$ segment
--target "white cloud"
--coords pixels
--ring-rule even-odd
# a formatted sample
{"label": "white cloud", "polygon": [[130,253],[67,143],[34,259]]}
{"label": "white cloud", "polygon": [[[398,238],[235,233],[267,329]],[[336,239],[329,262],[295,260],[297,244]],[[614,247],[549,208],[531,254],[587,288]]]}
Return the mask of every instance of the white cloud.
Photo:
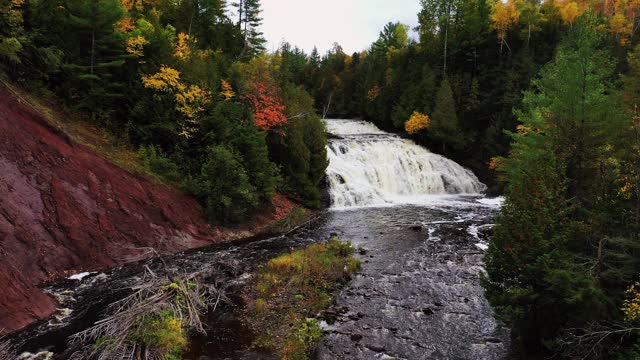
{"label": "white cloud", "polygon": [[268,42],[268,51],[276,49],[283,39],[303,49],[308,53],[316,45],[322,54],[331,48],[334,42],[340,43],[346,53],[350,53],[368,48],[371,43],[376,40],[385,23],[399,21],[414,27],[417,23],[417,14],[420,8],[419,0],[262,0],[263,14],[263,24],[262,29]]}

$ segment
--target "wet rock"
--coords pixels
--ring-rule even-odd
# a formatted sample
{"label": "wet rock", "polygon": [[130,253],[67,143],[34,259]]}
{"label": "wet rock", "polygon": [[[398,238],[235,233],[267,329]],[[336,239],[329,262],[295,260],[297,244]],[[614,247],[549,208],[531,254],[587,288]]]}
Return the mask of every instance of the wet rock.
{"label": "wet rock", "polygon": [[380,344],[374,343],[375,344],[370,344],[366,345],[367,348],[375,352],[381,352],[385,351],[385,347]]}
{"label": "wet rock", "polygon": [[503,340],[496,338],[487,338],[486,337],[485,342],[498,344],[503,342],[501,341]]}

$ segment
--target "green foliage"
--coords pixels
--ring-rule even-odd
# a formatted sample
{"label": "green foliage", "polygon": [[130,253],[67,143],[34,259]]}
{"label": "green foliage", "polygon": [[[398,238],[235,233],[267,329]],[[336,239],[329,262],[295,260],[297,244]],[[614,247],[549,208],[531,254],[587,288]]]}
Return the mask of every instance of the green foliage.
{"label": "green foliage", "polygon": [[[224,0],[148,1],[92,0],[0,1],[0,66],[17,81],[23,81],[32,88],[56,93],[68,107],[72,107],[100,126],[140,149],[138,156],[146,170],[169,182],[184,188],[198,198],[212,221],[220,223],[241,221],[274,196],[277,189],[291,193],[310,206],[319,207],[319,189],[327,162],[324,129],[315,112],[313,100],[303,88],[292,83],[304,80],[308,57],[299,49],[284,48],[279,55],[264,55],[264,40],[261,31],[260,0],[243,0],[236,4],[240,18],[233,21]],[[280,104],[292,121],[276,134],[254,126],[256,104],[248,100],[252,88],[261,85],[262,76],[274,80],[267,100]],[[233,96],[222,96],[222,83],[227,86]]]}
{"label": "green foliage", "polygon": [[259,198],[255,188],[251,183],[248,175],[243,165],[241,156],[235,151],[223,146],[219,145],[209,147],[207,159],[202,166],[200,175],[194,179],[188,187],[189,191],[198,197],[205,199],[205,212],[211,220],[219,219],[226,222],[236,222],[242,219],[246,212],[257,207]]}
{"label": "green foliage", "polygon": [[446,145],[457,147],[462,147],[462,138],[458,124],[456,108],[451,87],[447,77],[442,82],[436,96],[435,106],[431,118],[431,123],[429,131],[429,137],[434,141],[442,145],[444,153],[446,150]]}
{"label": "green foliage", "polygon": [[126,57],[125,52],[125,44],[123,34],[115,31],[114,24],[125,15],[119,0],[80,0],[66,3],[68,11],[66,16],[63,20],[65,24],[65,33],[70,36],[66,38],[63,50],[73,62],[66,62],[63,67],[69,75],[66,91],[70,97],[79,99],[78,107],[88,111],[94,115],[104,116],[101,112],[106,110],[112,99],[122,96],[119,91],[123,85],[113,80],[113,72],[124,65]]}
{"label": "green foliage", "polygon": [[303,223],[307,219],[306,213],[304,209],[299,207],[294,207],[287,216],[280,220],[275,223],[273,227],[275,231],[282,232],[288,231]]}
{"label": "green foliage", "polygon": [[285,186],[283,190],[297,194],[306,206],[313,208],[320,207],[320,194],[319,187],[324,177],[325,170],[328,165],[326,150],[326,138],[324,125],[313,109],[313,99],[301,89],[291,86],[283,88],[283,97],[288,105],[286,110],[290,120],[284,128],[282,133],[270,133],[269,142],[273,161],[280,166],[282,174],[285,179]]}
{"label": "green foliage", "polygon": [[560,340],[574,329],[584,329],[593,324],[620,321],[619,309],[625,285],[637,276],[640,269],[635,257],[638,250],[638,240],[610,237],[619,231],[610,227],[612,214],[617,214],[620,198],[615,195],[618,162],[612,159],[611,145],[626,128],[615,98],[611,95],[612,59],[602,48],[603,38],[598,19],[589,12],[579,18],[560,45],[553,61],[544,67],[539,78],[533,82],[534,90],[525,93],[522,110],[516,112],[520,123],[517,132],[511,134],[513,141],[510,157],[498,161],[500,174],[507,182],[507,200],[497,221],[490,247],[485,258],[488,277],[484,282],[489,300],[512,326],[516,348],[519,353],[539,356],[595,353],[606,359],[614,348],[606,345],[617,340],[614,335],[592,346],[584,343],[573,343],[568,350]]}
{"label": "green foliage", "polygon": [[182,176],[177,165],[169,159],[163,156],[158,151],[154,145],[150,145],[141,147],[138,152],[138,156],[142,161],[145,168],[151,172],[170,182],[180,184]]}
{"label": "green foliage", "polygon": [[329,305],[332,293],[339,282],[343,281],[360,268],[360,261],[352,257],[354,250],[349,243],[332,239],[326,244],[315,244],[305,249],[291,252],[270,260],[259,274],[255,287],[248,295],[252,300],[249,306],[248,321],[257,334],[256,344],[275,350],[282,359],[308,359],[309,353],[322,337],[322,331],[313,317]]}
{"label": "green foliage", "polygon": [[400,23],[393,23],[391,22],[386,24],[384,28],[380,33],[379,38],[372,46],[372,54],[379,56],[385,56],[389,49],[398,49],[406,47],[409,42],[408,32],[409,28],[408,26]]}
{"label": "green foliage", "polygon": [[182,354],[186,349],[188,345],[188,338],[183,326],[181,319],[171,311],[164,311],[158,315],[153,315],[145,317],[129,336],[131,340],[149,349],[153,349],[155,353],[162,354],[166,360],[178,360],[182,359]]}

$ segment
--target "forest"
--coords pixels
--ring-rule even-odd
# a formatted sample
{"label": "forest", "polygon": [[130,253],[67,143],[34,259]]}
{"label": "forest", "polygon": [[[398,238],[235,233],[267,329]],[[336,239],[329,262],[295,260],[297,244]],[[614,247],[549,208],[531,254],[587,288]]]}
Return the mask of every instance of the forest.
{"label": "forest", "polygon": [[300,85],[293,83],[283,67],[284,55],[264,53],[264,40],[260,32],[260,3],[256,0],[246,0],[233,5],[239,18],[230,19],[225,1],[84,0],[80,1],[3,1],[0,6],[2,16],[0,54],[5,72],[29,89],[57,99],[66,107],[91,123],[108,130],[123,142],[137,147],[146,168],[166,181],[177,185],[200,200],[208,217],[215,223],[235,223],[241,221],[279,191],[289,194],[313,209],[320,206],[319,186],[327,163],[325,149],[326,141],[323,126],[313,107],[313,99]]}
{"label": "forest", "polygon": [[472,169],[496,194],[503,193],[506,199],[485,257],[486,271],[483,281],[487,297],[502,320],[511,327],[514,357],[526,359],[640,359],[640,42],[636,33],[640,24],[639,0],[422,0],[416,30],[397,22],[388,23],[368,49],[347,55],[337,42],[325,55],[315,50],[309,54],[286,42],[273,54],[265,51],[259,0],[122,0],[0,0],[0,54],[3,76],[42,96],[56,99],[65,107],[135,147],[147,170],[198,198],[212,223],[239,223],[278,192],[285,193],[311,208],[320,208],[324,174],[327,165],[326,136],[321,117],[363,118],[383,129],[401,134]]}

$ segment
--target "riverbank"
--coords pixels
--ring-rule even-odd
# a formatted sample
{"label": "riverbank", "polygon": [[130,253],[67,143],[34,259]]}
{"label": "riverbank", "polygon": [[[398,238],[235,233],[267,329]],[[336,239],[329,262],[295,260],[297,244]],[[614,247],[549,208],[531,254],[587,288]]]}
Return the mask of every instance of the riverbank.
{"label": "riverbank", "polygon": [[332,236],[351,241],[358,250],[356,257],[362,261],[362,269],[340,292],[336,301],[323,315],[321,325],[326,336],[313,356],[320,359],[348,358],[353,359],[368,359],[386,356],[408,359],[508,359],[509,333],[495,318],[483,295],[483,291],[479,283],[482,270],[482,255],[498,205],[475,197],[452,197],[448,196],[431,205],[357,209],[342,211],[329,210],[314,221],[284,236],[225,244],[149,260],[115,269],[110,272],[93,274],[79,281],[68,280],[46,289],[63,300],[62,305],[72,310],[69,317],[23,334],[14,340],[21,342],[23,351],[47,350],[56,353],[55,359],[66,359],[66,337],[85,328],[98,319],[105,304],[124,295],[123,289],[143,277],[148,269],[161,276],[172,271],[210,271],[221,275],[212,280],[225,285],[229,300],[210,313],[205,322],[208,335],[192,338],[192,348],[184,355],[184,359],[267,359],[273,356],[251,346],[256,336],[241,320],[245,305],[240,295],[255,277],[261,264],[285,252],[328,240]]}
{"label": "riverbank", "polygon": [[40,105],[26,94],[8,85],[0,89],[0,171],[3,175],[0,179],[0,236],[3,240],[0,250],[0,287],[4,289],[0,299],[0,336],[20,330],[55,313],[59,305],[50,297],[40,291],[40,287],[73,274],[98,271],[156,256],[274,232],[297,209],[298,217],[307,215],[297,204],[282,195],[277,195],[241,225],[232,227],[212,226],[204,217],[200,206],[195,199],[139,170],[139,160],[131,149],[116,144],[103,133],[87,124],[73,120],[47,106]]}

